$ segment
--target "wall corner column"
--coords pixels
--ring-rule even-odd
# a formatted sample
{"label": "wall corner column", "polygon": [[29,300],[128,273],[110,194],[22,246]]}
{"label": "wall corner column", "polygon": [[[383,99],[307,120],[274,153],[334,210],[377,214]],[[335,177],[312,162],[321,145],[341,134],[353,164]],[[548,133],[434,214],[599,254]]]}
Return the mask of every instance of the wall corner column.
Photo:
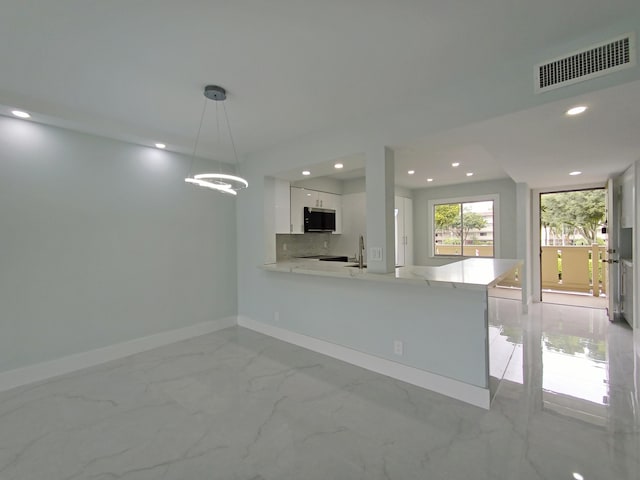
{"label": "wall corner column", "polygon": [[366,249],[367,269],[369,273],[389,273],[394,271],[395,265],[395,238],[394,205],[395,184],[394,171],[394,152],[388,147],[379,147],[368,149],[366,155],[366,207],[367,229]]}
{"label": "wall corner column", "polygon": [[531,301],[533,280],[532,271],[532,213],[531,190],[527,183],[516,183],[516,200],[517,222],[516,254],[518,259],[523,261],[523,266],[520,272],[520,280],[522,291],[522,309],[525,314],[528,310],[528,306]]}

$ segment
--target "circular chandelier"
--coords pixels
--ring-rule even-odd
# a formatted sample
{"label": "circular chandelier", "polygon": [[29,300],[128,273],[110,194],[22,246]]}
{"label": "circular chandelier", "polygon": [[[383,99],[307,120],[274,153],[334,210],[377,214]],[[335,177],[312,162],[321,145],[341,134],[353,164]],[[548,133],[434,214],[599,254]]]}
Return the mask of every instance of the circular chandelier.
{"label": "circular chandelier", "polygon": [[[190,176],[185,178],[185,182],[202,187],[213,189],[223,193],[234,195],[240,190],[248,187],[248,183],[244,178],[234,175],[226,174],[221,173],[202,173]],[[236,149],[231,130],[226,108],[224,101],[226,98],[226,90],[220,86],[212,85],[207,85],[204,90],[205,99],[194,147],[190,171],[192,171],[195,159],[203,122],[206,112],[207,104],[207,100],[213,100],[217,102],[221,102],[234,155],[235,164],[239,164]],[[218,138],[220,133],[220,124],[218,116],[218,109],[216,103],[216,119]]]}

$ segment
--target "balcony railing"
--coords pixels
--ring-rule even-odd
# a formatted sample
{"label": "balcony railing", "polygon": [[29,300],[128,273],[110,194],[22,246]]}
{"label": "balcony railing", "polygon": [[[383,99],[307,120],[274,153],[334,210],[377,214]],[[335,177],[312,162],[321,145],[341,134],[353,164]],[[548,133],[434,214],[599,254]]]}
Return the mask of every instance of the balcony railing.
{"label": "balcony railing", "polygon": [[[466,256],[493,257],[494,247],[491,245],[465,245],[464,248]],[[458,256],[461,255],[462,249],[462,245],[451,245],[435,244],[435,255],[454,255]]]}
{"label": "balcony railing", "polygon": [[606,247],[594,244],[590,246],[547,246],[541,247],[542,281],[542,288],[547,289],[588,293],[591,292],[593,296],[599,296],[606,293],[607,267],[602,261],[606,256]]}

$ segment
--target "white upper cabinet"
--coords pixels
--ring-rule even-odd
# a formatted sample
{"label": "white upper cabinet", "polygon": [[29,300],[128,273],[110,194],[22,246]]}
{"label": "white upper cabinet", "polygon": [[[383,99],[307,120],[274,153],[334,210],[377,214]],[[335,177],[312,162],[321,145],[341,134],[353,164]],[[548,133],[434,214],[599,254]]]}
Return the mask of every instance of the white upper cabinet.
{"label": "white upper cabinet", "polygon": [[290,187],[290,233],[299,234],[304,233],[304,215],[303,211],[305,207],[330,209],[336,211],[336,231],[332,233],[338,234],[342,232],[342,228],[341,195],[334,194],[297,187]]}
{"label": "white upper cabinet", "polygon": [[623,175],[622,185],[621,218],[621,228],[633,228],[633,221],[635,213],[635,189],[634,168],[632,165]]}
{"label": "white upper cabinet", "polygon": [[290,182],[276,178],[275,181],[275,229],[277,234],[285,233],[286,234],[291,233],[291,210],[290,187]]}
{"label": "white upper cabinet", "polygon": [[291,226],[290,233],[295,234],[304,234],[304,215],[303,211],[304,207],[310,207],[312,200],[310,197],[310,192],[305,189],[294,187],[290,187],[290,222]]}
{"label": "white upper cabinet", "polygon": [[342,196],[340,195],[322,192],[318,192],[319,207],[326,209],[335,210],[336,214],[336,230],[331,233],[338,234],[342,234]]}

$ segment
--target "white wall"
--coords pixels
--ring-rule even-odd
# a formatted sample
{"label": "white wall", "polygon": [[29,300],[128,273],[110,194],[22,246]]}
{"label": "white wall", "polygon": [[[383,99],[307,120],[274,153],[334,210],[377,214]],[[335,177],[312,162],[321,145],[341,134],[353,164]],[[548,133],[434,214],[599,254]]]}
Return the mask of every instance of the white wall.
{"label": "white wall", "polygon": [[522,292],[523,309],[525,313],[528,311],[528,305],[533,302],[532,291],[532,270],[533,266],[532,257],[532,232],[539,229],[532,230],[532,192],[526,183],[517,183],[516,186],[517,206],[516,231],[517,242],[516,251],[517,258],[522,260],[523,264],[520,270],[520,281]]}
{"label": "white wall", "polygon": [[366,192],[366,181],[365,176],[361,178],[347,180],[343,181],[343,194],[345,195],[355,193],[362,193]]}
{"label": "white wall", "polygon": [[516,236],[516,184],[510,179],[459,184],[439,187],[435,187],[413,190],[414,234],[414,263],[418,265],[433,265],[433,260],[430,256],[430,245],[433,240],[433,230],[428,221],[429,216],[428,202],[432,200],[495,194],[499,195],[500,231],[500,258],[517,259]]}
{"label": "white wall", "polygon": [[634,204],[635,208],[633,226],[632,240],[633,248],[632,252],[634,264],[633,275],[633,286],[634,290],[633,301],[633,318],[632,322],[634,329],[634,333],[635,343],[637,347],[637,355],[640,359],[640,296],[638,292],[640,292],[640,243],[638,235],[640,234],[640,159],[634,163]]}
{"label": "white wall", "polygon": [[342,234],[333,236],[331,244],[331,253],[337,255],[345,255],[352,257],[358,252],[359,242],[359,236],[362,235],[365,239],[366,246],[366,192],[356,193],[342,195]]}
{"label": "white wall", "polygon": [[189,169],[189,159],[175,154],[0,116],[0,372],[165,331],[236,314],[237,301],[236,256],[236,212],[234,199],[185,184],[183,180]]}
{"label": "white wall", "polygon": [[[353,256],[357,252],[358,246],[358,240],[360,235],[364,236],[366,246],[366,181],[364,177],[360,178],[342,181],[342,207],[343,231],[341,235],[336,235],[332,239],[332,254]],[[396,195],[408,198],[412,197],[411,190],[396,185],[395,190]]]}
{"label": "white wall", "polygon": [[404,187],[401,187],[396,185],[395,188],[395,196],[397,196],[407,198],[412,198],[412,190]]}
{"label": "white wall", "polygon": [[329,193],[337,194],[339,195],[343,193],[343,182],[339,180],[328,177],[319,177],[306,180],[302,180],[291,183],[291,186],[299,187]]}

